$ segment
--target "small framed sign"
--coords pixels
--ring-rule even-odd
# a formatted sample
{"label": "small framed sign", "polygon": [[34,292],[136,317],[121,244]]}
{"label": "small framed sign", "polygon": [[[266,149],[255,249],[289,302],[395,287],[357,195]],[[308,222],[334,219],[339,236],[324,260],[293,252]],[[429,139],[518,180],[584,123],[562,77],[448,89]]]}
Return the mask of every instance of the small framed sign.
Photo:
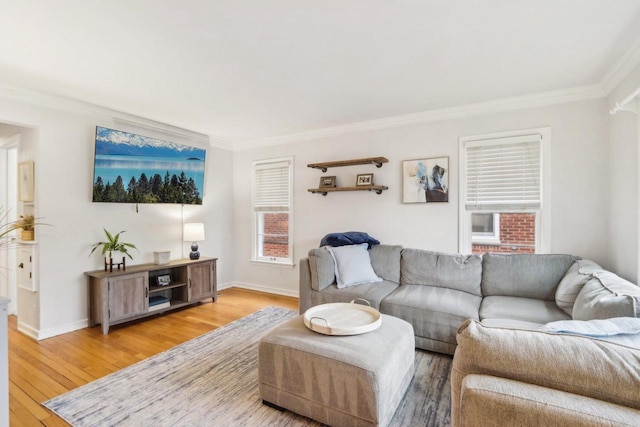
{"label": "small framed sign", "polygon": [[19,200],[22,202],[34,202],[34,161],[28,161],[19,163],[18,168],[19,181],[18,182],[18,188]]}
{"label": "small framed sign", "polygon": [[161,275],[157,276],[157,286],[159,286],[160,287],[169,285],[171,282],[171,276],[168,274],[164,275]]}
{"label": "small framed sign", "polygon": [[371,173],[367,174],[358,174],[357,177],[356,182],[356,186],[369,186],[373,185],[373,175],[374,174]]}
{"label": "small framed sign", "polygon": [[336,176],[325,176],[320,178],[320,182],[319,186],[320,188],[325,187],[336,187]]}

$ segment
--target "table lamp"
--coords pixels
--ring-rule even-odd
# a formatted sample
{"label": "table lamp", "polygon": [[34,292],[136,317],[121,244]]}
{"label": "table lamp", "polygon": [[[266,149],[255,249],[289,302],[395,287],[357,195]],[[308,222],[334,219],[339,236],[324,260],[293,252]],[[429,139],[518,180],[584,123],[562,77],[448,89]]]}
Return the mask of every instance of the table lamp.
{"label": "table lamp", "polygon": [[205,240],[204,227],[204,223],[185,223],[184,226],[184,241],[192,242],[191,246],[190,259],[194,260],[199,259],[200,255],[198,251],[198,246],[197,242]]}

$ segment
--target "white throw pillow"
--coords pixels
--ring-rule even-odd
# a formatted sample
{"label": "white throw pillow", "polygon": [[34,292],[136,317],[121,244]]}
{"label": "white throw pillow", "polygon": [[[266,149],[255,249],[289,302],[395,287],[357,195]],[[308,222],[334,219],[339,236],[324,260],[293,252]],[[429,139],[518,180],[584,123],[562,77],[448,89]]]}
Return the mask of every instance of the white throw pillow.
{"label": "white throw pillow", "polygon": [[367,249],[369,245],[366,243],[356,245],[351,245],[336,247],[327,247],[335,262],[335,270],[337,286],[339,289],[355,285],[382,281],[383,279],[377,276],[372,267],[370,257]]}

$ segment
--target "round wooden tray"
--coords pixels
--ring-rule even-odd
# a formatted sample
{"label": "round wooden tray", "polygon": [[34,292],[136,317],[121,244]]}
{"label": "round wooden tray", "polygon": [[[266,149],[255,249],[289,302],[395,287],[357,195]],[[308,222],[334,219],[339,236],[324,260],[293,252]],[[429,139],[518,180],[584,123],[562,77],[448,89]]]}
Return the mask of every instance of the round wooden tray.
{"label": "round wooden tray", "polygon": [[332,303],[320,305],[311,308],[306,311],[303,317],[305,326],[310,329],[316,332],[327,335],[354,335],[361,334],[375,330],[381,325],[382,320],[380,312],[372,307],[359,304],[355,304],[353,300],[351,303]]}

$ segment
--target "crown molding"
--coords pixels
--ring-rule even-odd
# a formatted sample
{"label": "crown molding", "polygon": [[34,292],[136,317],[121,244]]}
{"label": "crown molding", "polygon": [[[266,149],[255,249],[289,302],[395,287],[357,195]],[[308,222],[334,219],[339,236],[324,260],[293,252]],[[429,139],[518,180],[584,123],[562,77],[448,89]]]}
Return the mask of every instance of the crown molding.
{"label": "crown molding", "polygon": [[602,88],[606,95],[610,94],[631,72],[640,62],[640,40],[639,38],[623,56],[609,71],[605,76],[601,83]]}
{"label": "crown molding", "polygon": [[601,85],[597,84],[516,97],[505,98],[497,100],[440,109],[348,124],[281,136],[254,140],[234,144],[234,151],[238,151],[275,145],[314,140],[348,134],[400,127],[447,120],[543,106],[573,102],[604,97],[605,93]]}
{"label": "crown molding", "polygon": [[[233,142],[212,138],[208,135],[90,103],[62,96],[34,90],[0,84],[0,96],[40,106],[107,120],[140,126],[171,135],[187,138],[206,145],[227,150],[238,151],[297,142],[311,141],[326,138],[420,124],[529,108],[573,102],[604,97],[608,92],[603,88],[604,84],[598,84],[501,99],[486,102],[470,104],[353,123],[292,134],[246,141]],[[631,69],[631,60],[626,60],[623,66],[616,67],[616,79],[622,80]],[[640,60],[640,43],[639,48],[632,51],[626,57]],[[613,82],[613,77],[607,81]]]}
{"label": "crown molding", "polygon": [[211,138],[209,135],[161,122],[79,100],[55,94],[0,83],[0,96],[18,101],[24,102],[39,106],[104,120],[112,120],[116,123],[122,123],[137,126],[156,131],[172,136],[184,138],[209,146],[231,150],[233,146],[225,141]]}

